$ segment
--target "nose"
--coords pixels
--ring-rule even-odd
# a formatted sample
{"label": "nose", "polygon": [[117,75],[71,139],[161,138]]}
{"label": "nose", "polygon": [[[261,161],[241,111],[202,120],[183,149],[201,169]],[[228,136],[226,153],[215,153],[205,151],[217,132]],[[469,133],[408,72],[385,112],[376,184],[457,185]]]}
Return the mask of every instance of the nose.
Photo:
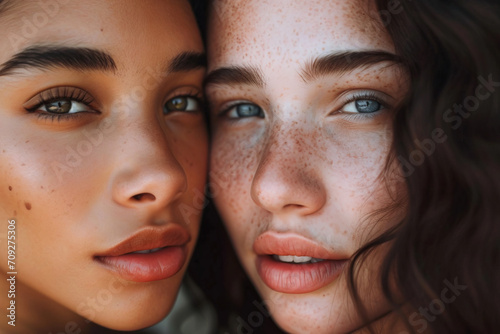
{"label": "nose", "polygon": [[292,130],[286,130],[284,126],[279,127],[275,126],[268,135],[265,146],[252,182],[251,195],[255,203],[266,210],[275,214],[285,214],[290,213],[302,216],[310,215],[322,209],[325,204],[327,196],[318,166],[314,164],[314,148],[314,139],[307,135],[299,134]]}
{"label": "nose", "polygon": [[125,207],[132,208],[141,208],[153,210],[164,208],[173,203],[187,190],[187,179],[183,168],[175,156],[166,134],[161,125],[141,124],[136,123],[132,126],[128,127],[123,139],[124,145],[115,149],[120,151],[119,157],[115,159],[117,168],[112,185],[112,195],[115,202]]}

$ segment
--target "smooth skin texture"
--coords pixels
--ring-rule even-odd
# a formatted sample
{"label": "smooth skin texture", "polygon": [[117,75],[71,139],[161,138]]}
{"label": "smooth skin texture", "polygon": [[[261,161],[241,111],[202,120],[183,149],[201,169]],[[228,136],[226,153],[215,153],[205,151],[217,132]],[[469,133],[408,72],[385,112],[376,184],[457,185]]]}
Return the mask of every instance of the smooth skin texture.
{"label": "smooth skin texture", "polygon": [[[17,267],[16,290],[17,321],[15,328],[8,326],[5,315],[8,299],[2,296],[1,332],[33,333],[74,331],[90,329],[88,319],[100,325],[119,330],[135,330],[153,325],[164,317],[173,306],[188,260],[178,273],[166,279],[142,283],[126,280],[96,261],[96,256],[144,229],[160,229],[176,223],[188,231],[187,258],[191,255],[198,233],[201,208],[196,201],[206,182],[208,140],[200,99],[205,68],[196,62],[204,51],[197,27],[188,2],[180,0],[158,1],[44,1],[53,5],[48,12],[34,1],[15,1],[0,14],[0,63],[4,64],[16,54],[34,46],[87,48],[107,53],[114,61],[116,67],[84,66],[80,69],[57,65],[41,68],[27,66],[0,73],[0,210],[3,259],[0,263],[2,274],[0,289],[5,294],[8,290],[6,283],[7,262],[5,252],[8,219],[15,219],[17,235],[16,262]],[[69,103],[72,108],[69,115],[48,115],[48,108]],[[173,64],[174,59],[185,53],[194,55],[193,60]],[[37,24],[34,30],[22,30],[26,21]],[[40,96],[49,102],[40,104]],[[44,14],[50,20],[42,20]]]}
{"label": "smooth skin texture", "polygon": [[[379,18],[374,4],[367,1],[341,1],[331,0],[291,2],[284,6],[282,1],[264,1],[216,0],[211,7],[208,36],[209,71],[206,91],[210,106],[213,136],[210,171],[215,203],[227,228],[239,258],[279,326],[289,333],[345,333],[359,329],[363,325],[349,294],[344,270],[332,283],[308,293],[283,293],[270,288],[258,273],[253,245],[256,239],[265,232],[292,233],[315,242],[336,255],[338,259],[348,260],[363,244],[398,221],[403,213],[402,209],[391,209],[384,219],[372,213],[395,204],[405,196],[402,184],[385,172],[385,164],[390,151],[392,136],[392,112],[406,91],[406,77],[394,54],[394,47]],[[371,318],[380,317],[390,311],[380,292],[368,283],[375,281],[383,249],[379,249],[361,270],[361,296]],[[356,52],[377,52],[382,57],[360,57]],[[398,164],[391,164],[389,170],[398,171]]]}

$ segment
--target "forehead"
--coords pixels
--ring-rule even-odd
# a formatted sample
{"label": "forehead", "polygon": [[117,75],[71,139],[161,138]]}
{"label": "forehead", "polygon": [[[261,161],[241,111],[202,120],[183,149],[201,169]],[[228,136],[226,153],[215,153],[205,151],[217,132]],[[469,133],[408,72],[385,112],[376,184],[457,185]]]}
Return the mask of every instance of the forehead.
{"label": "forehead", "polygon": [[209,53],[212,61],[229,64],[248,62],[260,59],[273,59],[278,60],[308,58],[335,51],[370,49],[394,52],[394,47],[379,17],[374,1],[366,0],[329,0],[301,1],[259,0],[215,0],[211,9],[209,28]]}
{"label": "forehead", "polygon": [[202,44],[188,0],[172,0],[164,1],[150,0],[132,1],[110,0],[88,0],[84,1],[56,0],[39,1],[23,0],[8,0],[1,5],[6,5],[0,13],[0,59],[4,60],[22,49],[35,44],[52,44],[62,46],[71,46],[92,47],[105,49],[117,57],[121,55],[125,58],[138,54],[149,55],[159,54],[169,46],[173,53],[189,49],[202,52]]}

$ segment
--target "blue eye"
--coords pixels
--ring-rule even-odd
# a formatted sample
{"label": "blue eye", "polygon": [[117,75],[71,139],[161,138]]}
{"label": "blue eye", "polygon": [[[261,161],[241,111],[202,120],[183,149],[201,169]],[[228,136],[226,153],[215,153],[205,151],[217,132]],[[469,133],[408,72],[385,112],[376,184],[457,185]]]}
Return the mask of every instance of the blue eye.
{"label": "blue eye", "polygon": [[228,113],[228,117],[231,118],[242,118],[255,117],[264,118],[264,113],[262,109],[258,106],[254,104],[246,103],[242,104],[239,104],[231,108]]}
{"label": "blue eye", "polygon": [[377,111],[381,109],[381,106],[379,102],[372,100],[359,100],[354,102],[356,102],[356,109],[361,113],[369,113]]}
{"label": "blue eye", "polygon": [[197,98],[188,96],[178,96],[171,99],[165,103],[164,108],[164,114],[169,114],[169,113],[178,111],[183,112],[188,112],[199,111],[201,108],[200,102]]}
{"label": "blue eye", "polygon": [[373,113],[379,111],[384,108],[381,103],[375,100],[371,99],[358,99],[356,100],[348,103],[343,106],[342,111],[342,112],[349,113]]}

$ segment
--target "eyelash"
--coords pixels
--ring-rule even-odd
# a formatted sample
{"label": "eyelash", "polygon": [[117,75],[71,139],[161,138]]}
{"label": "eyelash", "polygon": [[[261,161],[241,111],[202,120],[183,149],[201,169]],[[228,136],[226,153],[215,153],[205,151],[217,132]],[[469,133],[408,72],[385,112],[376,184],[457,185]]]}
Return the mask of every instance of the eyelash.
{"label": "eyelash", "polygon": [[[73,120],[82,117],[90,112],[81,111],[73,113],[59,114],[47,112],[45,111],[37,112],[41,107],[59,100],[67,100],[84,104],[96,113],[101,113],[90,106],[96,100],[87,92],[81,89],[74,87],[57,87],[42,92],[28,101],[34,100],[32,107],[25,107],[28,113],[35,114],[40,119],[47,119],[52,121]],[[203,97],[200,93],[191,91],[185,91],[169,98],[167,101],[177,98],[194,98],[201,106],[200,110],[204,110],[204,101]]]}
{"label": "eyelash", "polygon": [[372,100],[377,102],[381,105],[382,109],[378,111],[371,113],[367,113],[363,114],[359,113],[355,113],[343,112],[341,109],[332,113],[333,114],[341,114],[348,118],[352,120],[361,119],[359,118],[365,119],[369,118],[370,119],[375,117],[383,110],[390,108],[387,102],[385,101],[373,92],[359,92],[346,99],[342,104],[342,109],[346,105],[350,103],[354,102],[358,100]]}
{"label": "eyelash", "polygon": [[[381,105],[382,109],[376,112],[363,114],[359,113],[355,113],[343,112],[342,110],[338,110],[331,113],[332,114],[341,114],[352,120],[363,118],[364,119],[376,117],[382,110],[389,108],[389,104],[373,92],[359,92],[346,99],[342,104],[342,108],[346,105],[357,100],[372,100],[377,102]],[[229,111],[238,106],[244,104],[254,104],[250,102],[238,101],[234,102],[227,106],[218,113],[219,116],[225,116]],[[241,118],[231,118],[230,121],[237,121]]]}
{"label": "eyelash", "polygon": [[84,104],[97,113],[100,113],[90,106],[94,102],[94,98],[87,92],[81,89],[74,87],[56,87],[42,92],[30,100],[36,99],[34,105],[30,107],[25,107],[28,113],[37,114],[38,119],[48,119],[53,121],[57,121],[74,119],[84,116],[81,115],[89,112],[83,112],[62,114],[58,114],[46,112],[37,112],[38,109],[44,105],[60,100],[68,100]]}
{"label": "eyelash", "polygon": [[200,111],[203,113],[207,111],[206,105],[206,101],[202,93],[201,94],[198,90],[194,90],[193,89],[189,90],[184,90],[176,92],[175,95],[168,97],[163,105],[164,106],[167,102],[176,98],[191,98],[195,99],[198,103],[200,107]]}
{"label": "eyelash", "polygon": [[[241,105],[250,104],[254,104],[258,106],[259,105],[248,101],[234,101],[227,105],[221,110],[216,114],[220,117],[224,117],[234,108]],[[236,119],[228,118],[231,120],[235,120]]]}

